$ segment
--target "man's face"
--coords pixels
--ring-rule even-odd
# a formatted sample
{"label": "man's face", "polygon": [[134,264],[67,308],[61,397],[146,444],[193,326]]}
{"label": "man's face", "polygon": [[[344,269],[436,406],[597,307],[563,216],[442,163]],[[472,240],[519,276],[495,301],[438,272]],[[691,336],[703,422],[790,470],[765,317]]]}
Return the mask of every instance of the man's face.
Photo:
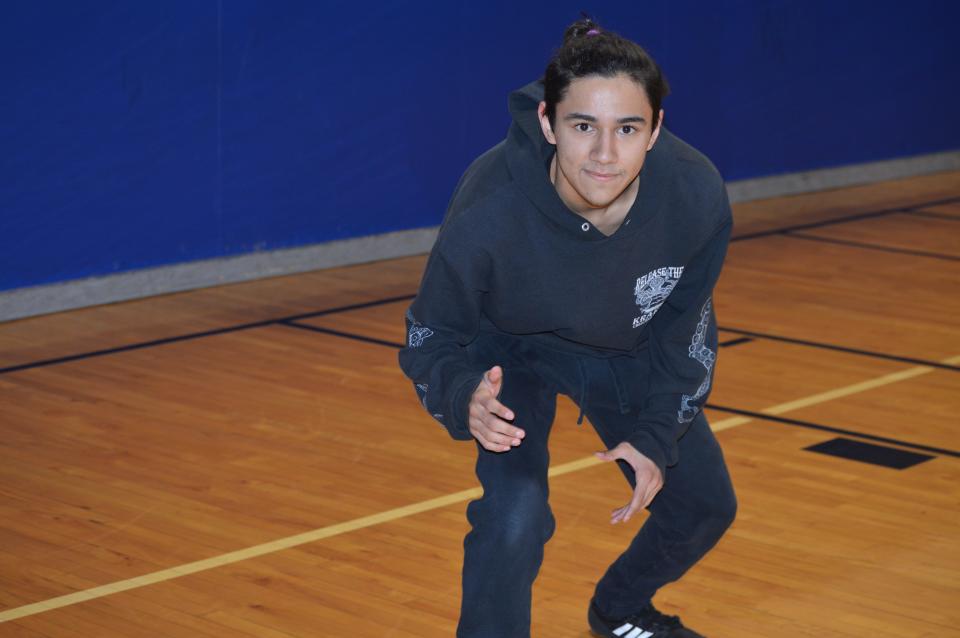
{"label": "man's face", "polygon": [[613,77],[588,76],[571,81],[564,98],[556,107],[555,126],[551,125],[545,113],[545,103],[541,102],[538,111],[543,132],[548,142],[556,145],[555,186],[562,199],[577,213],[607,208],[624,194],[637,177],[648,152],[653,146],[659,133],[659,122],[656,130],[652,130],[652,109],[644,88],[628,76],[620,74]]}

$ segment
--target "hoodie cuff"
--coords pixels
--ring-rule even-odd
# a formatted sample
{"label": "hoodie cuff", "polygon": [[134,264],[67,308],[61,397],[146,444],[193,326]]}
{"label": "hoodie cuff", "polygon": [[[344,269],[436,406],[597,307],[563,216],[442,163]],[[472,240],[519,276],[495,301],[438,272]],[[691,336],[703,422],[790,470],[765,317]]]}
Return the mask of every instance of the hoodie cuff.
{"label": "hoodie cuff", "polygon": [[456,440],[470,440],[474,438],[469,429],[469,404],[474,392],[481,382],[483,378],[484,371],[468,371],[455,376],[451,385],[452,391],[450,417],[447,429],[451,437]]}

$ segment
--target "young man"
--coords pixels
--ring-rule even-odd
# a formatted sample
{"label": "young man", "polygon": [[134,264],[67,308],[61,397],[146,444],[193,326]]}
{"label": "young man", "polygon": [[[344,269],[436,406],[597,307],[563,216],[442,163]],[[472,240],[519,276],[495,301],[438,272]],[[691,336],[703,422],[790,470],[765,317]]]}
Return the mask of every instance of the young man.
{"label": "young man", "polygon": [[657,65],[639,46],[583,19],[570,27],[542,79],[510,95],[513,123],[505,140],[476,159],[458,183],[415,299],[407,314],[408,341],[399,358],[425,409],[457,439],[477,440],[477,474],[485,493],[466,510],[473,530],[466,536],[459,638],[513,638],[529,636],[531,589],[555,523],[548,502],[548,440],[558,392],[572,396],[608,448],[599,458],[617,461],[634,491],[629,503],[613,511],[611,523],[625,522],[643,507],[651,512],[633,542],[600,579],[588,608],[588,622],[595,635],[635,638],[695,638],[700,635],[653,608],[651,598],[660,587],[679,578],[715,544],[735,517],[736,502],[722,454],[701,410],[710,390],[717,346],[711,294],[723,261],[732,224],[723,180],[707,159],[663,128],[660,104],[668,89]]}

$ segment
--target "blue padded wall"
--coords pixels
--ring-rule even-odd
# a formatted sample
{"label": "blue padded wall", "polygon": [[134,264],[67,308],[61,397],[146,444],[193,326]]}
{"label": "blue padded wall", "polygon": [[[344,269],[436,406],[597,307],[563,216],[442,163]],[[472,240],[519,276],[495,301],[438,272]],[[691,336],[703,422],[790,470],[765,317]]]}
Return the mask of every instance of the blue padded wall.
{"label": "blue padded wall", "polygon": [[665,103],[667,125],[710,156],[729,180],[887,159],[960,148],[960,91],[956,78],[960,63],[960,2],[927,0],[914,2],[795,0],[597,2],[335,2],[243,0],[107,1],[10,0],[0,16],[0,290],[438,224],[456,178],[474,156],[503,137],[507,124],[506,93],[540,75],[565,26],[586,8],[605,25],[643,43],[663,66],[674,90]]}

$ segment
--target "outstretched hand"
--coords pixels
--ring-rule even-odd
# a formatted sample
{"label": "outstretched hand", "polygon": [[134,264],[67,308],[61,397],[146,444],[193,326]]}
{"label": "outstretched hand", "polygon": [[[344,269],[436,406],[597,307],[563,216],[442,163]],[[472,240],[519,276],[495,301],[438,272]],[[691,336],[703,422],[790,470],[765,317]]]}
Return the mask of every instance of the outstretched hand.
{"label": "outstretched hand", "polygon": [[627,442],[622,442],[612,449],[604,452],[597,452],[596,456],[602,460],[607,461],[624,460],[631,466],[635,473],[635,487],[631,501],[626,505],[614,510],[611,515],[611,524],[628,521],[634,513],[648,506],[653,499],[663,486],[663,477],[659,468],[647,457],[639,452],[634,446]]}
{"label": "outstretched hand", "polygon": [[473,393],[469,404],[468,419],[469,429],[471,433],[485,449],[495,452],[503,452],[519,445],[525,435],[524,431],[508,422],[515,418],[513,411],[499,402],[497,398],[502,387],[503,371],[500,366],[495,366],[485,372],[481,381]]}

